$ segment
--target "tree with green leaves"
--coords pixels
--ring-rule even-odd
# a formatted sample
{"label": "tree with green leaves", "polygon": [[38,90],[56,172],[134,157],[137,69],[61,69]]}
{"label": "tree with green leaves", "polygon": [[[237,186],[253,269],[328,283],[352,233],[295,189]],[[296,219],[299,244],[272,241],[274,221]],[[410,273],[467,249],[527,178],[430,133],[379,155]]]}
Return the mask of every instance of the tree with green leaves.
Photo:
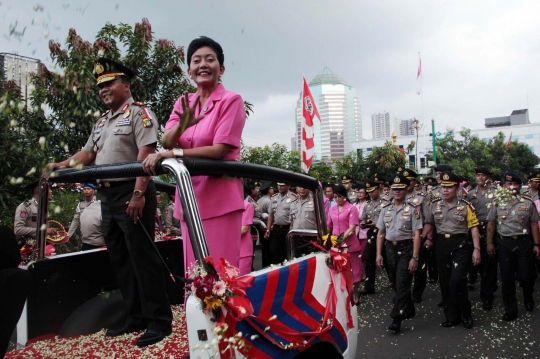
{"label": "tree with green leaves", "polygon": [[279,168],[296,172],[301,172],[301,168],[300,153],[297,151],[289,151],[285,145],[275,143],[270,146],[256,147],[246,146],[242,145],[241,152],[241,161],[249,163],[257,164]]}
{"label": "tree with green leaves", "polygon": [[372,178],[376,175],[380,178],[387,179],[394,176],[398,167],[404,167],[406,164],[406,159],[403,153],[389,141],[388,141],[381,147],[374,146],[371,153],[366,157],[365,162],[368,178]]}

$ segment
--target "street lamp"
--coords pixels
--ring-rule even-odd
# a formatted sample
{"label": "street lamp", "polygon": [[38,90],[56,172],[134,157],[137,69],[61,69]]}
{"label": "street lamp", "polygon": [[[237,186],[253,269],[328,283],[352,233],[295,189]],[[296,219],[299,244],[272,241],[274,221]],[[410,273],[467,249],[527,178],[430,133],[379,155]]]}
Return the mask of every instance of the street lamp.
{"label": "street lamp", "polygon": [[433,145],[433,160],[437,165],[436,148],[436,144],[437,140],[440,140],[448,138],[454,131],[454,126],[452,125],[447,125],[446,129],[447,133],[444,137],[440,137],[443,135],[439,132],[435,132],[435,123],[434,119],[431,120],[432,126],[432,133],[429,135],[433,137],[432,141]]}

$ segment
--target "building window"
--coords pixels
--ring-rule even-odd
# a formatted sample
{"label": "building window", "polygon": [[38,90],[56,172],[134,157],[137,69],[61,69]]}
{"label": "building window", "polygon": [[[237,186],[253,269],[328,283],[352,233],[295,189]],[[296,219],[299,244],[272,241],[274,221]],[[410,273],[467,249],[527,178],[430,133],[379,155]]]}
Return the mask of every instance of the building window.
{"label": "building window", "polygon": [[489,142],[490,138],[483,138],[484,143],[485,142]]}
{"label": "building window", "polygon": [[534,148],[533,146],[528,146],[531,152],[534,153],[535,153]]}
{"label": "building window", "polygon": [[514,141],[514,140],[517,141],[519,140],[519,136],[512,136],[511,140]]}
{"label": "building window", "polygon": [[372,150],[372,148],[367,148],[366,150],[367,152],[371,152]]}
{"label": "building window", "polygon": [[425,157],[421,157],[420,160],[420,167],[422,168],[426,168],[426,159]]}
{"label": "building window", "polygon": [[526,134],[525,137],[525,139],[533,139],[534,137],[534,135],[532,134]]}

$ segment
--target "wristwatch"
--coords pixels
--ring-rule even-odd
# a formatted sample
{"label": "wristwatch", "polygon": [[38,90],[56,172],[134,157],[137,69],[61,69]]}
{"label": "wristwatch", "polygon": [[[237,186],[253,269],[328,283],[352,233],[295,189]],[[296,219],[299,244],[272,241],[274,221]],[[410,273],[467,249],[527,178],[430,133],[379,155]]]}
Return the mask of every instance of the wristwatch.
{"label": "wristwatch", "polygon": [[178,158],[179,157],[183,157],[183,149],[177,148],[173,149],[173,151],[174,157]]}
{"label": "wristwatch", "polygon": [[419,257],[415,256],[412,256],[412,259],[416,260],[414,261],[419,261]]}
{"label": "wristwatch", "polygon": [[134,197],[139,198],[143,196],[144,194],[144,192],[140,190],[137,189],[133,191],[133,193]]}

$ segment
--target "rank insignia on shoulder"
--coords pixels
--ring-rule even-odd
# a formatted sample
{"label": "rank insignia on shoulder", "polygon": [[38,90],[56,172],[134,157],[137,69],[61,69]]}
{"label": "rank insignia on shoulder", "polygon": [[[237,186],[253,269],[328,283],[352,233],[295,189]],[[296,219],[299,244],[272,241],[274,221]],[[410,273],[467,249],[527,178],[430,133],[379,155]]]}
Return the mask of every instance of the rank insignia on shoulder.
{"label": "rank insignia on shoulder", "polygon": [[392,202],[388,202],[386,203],[381,205],[381,208],[384,208],[392,204],[390,203]]}
{"label": "rank insignia on shoulder", "polygon": [[103,117],[107,115],[109,115],[107,114],[111,111],[109,110],[106,111],[99,116],[99,118]]}
{"label": "rank insignia on shoulder", "polygon": [[143,127],[148,128],[152,127],[153,125],[152,121],[149,119],[145,117],[142,118]]}
{"label": "rank insignia on shoulder", "polygon": [[521,197],[526,200],[528,200],[532,202],[534,202],[532,198],[527,195],[523,194],[522,195]]}
{"label": "rank insignia on shoulder", "polygon": [[431,203],[435,203],[441,201],[442,199],[443,198],[440,197],[432,199]]}
{"label": "rank insignia on shoulder", "polygon": [[122,107],[121,112],[125,112],[129,107],[130,106],[129,103],[127,103]]}
{"label": "rank insignia on shoulder", "polygon": [[145,102],[135,101],[137,102],[133,102],[133,106],[134,105],[141,107],[146,107],[147,105],[147,103]]}
{"label": "rank insignia on shoulder", "polygon": [[130,113],[131,113],[129,109],[128,109],[124,111],[123,118],[125,119],[129,117]]}

